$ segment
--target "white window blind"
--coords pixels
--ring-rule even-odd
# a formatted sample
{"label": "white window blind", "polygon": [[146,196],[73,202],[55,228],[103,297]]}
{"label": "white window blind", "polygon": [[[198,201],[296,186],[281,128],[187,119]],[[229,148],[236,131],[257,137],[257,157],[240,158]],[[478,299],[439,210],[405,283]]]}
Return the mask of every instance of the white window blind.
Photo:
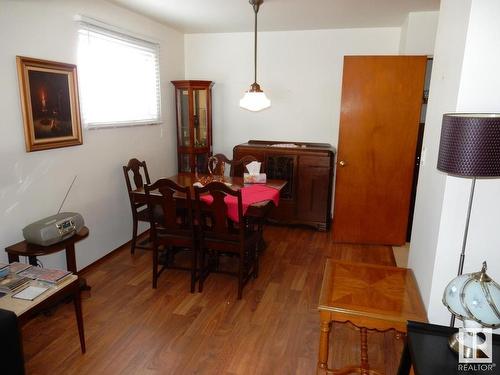
{"label": "white window blind", "polygon": [[82,116],[85,125],[89,128],[153,124],[160,122],[160,88],[159,65],[159,45],[154,43],[94,24],[80,20],[79,35],[78,64],[79,83],[81,95]]}

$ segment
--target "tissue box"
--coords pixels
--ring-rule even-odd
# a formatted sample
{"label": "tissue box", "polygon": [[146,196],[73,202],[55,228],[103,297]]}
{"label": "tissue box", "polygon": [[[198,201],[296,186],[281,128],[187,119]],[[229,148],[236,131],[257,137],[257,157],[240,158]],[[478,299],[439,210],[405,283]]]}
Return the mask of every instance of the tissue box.
{"label": "tissue box", "polygon": [[267,180],[266,175],[265,173],[253,174],[245,173],[243,174],[244,182],[244,183],[248,184],[257,183],[266,183]]}

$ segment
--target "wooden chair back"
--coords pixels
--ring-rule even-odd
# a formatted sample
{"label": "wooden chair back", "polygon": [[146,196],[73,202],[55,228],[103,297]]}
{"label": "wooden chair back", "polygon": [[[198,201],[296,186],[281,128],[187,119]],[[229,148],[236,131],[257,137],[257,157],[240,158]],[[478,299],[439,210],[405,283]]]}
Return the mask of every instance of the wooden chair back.
{"label": "wooden chair back", "polygon": [[[203,187],[195,187],[196,216],[203,239],[208,240],[215,240],[244,243],[244,232],[243,211],[241,191],[236,191],[220,182],[212,182]],[[227,217],[227,205],[224,199],[228,196],[232,196],[237,198],[239,223],[237,224]],[[212,195],[213,201],[209,204],[200,198],[206,194]]]}
{"label": "wooden chair back", "polygon": [[[247,155],[238,160],[231,160],[227,158],[224,154],[219,153],[210,157],[208,161],[208,169],[210,174],[223,175],[225,171],[225,164],[230,164],[230,176],[234,178],[236,170],[241,171],[244,171],[244,166],[253,161],[258,161],[255,157],[251,155]],[[243,177],[243,172],[241,172],[239,177]]]}
{"label": "wooden chair back", "polygon": [[[248,231],[244,220],[241,190],[235,191],[221,182],[212,182],[203,187],[195,187],[195,196],[197,219],[199,226],[199,243],[201,255],[200,262],[201,267],[199,285],[199,291],[202,292],[204,281],[210,272],[211,265],[205,261],[208,249],[212,255],[215,251],[215,263],[213,267],[218,271],[231,274],[238,277],[238,299],[242,298],[243,288],[252,275],[257,278],[258,272],[258,233]],[[238,268],[236,272],[219,271],[219,256],[228,253],[236,255],[238,259]],[[226,197],[237,198],[238,224],[228,218]],[[210,194],[213,198],[212,202],[205,202],[202,198],[205,194]]]}
{"label": "wooden chair back", "polygon": [[[162,178],[152,184],[145,184],[144,188],[150,214],[150,221],[152,232],[153,240],[156,240],[158,235],[188,236],[192,239],[194,236],[193,232],[192,207],[190,188],[181,186],[166,178]],[[162,212],[161,218],[155,217],[154,212],[155,206],[160,207]],[[184,194],[185,199],[178,199]]]}
{"label": "wooden chair back", "polygon": [[[134,198],[133,191],[144,186],[144,178],[147,184],[151,183],[147,168],[146,162],[134,158],[129,160],[128,164],[122,167],[123,169],[125,180],[129,197],[129,200],[132,212],[132,220],[133,224],[131,248],[132,255],[135,251],[137,239],[138,221],[148,222],[149,218],[148,211],[145,203],[136,202]],[[137,247],[146,248],[150,248],[138,244]]]}
{"label": "wooden chair back", "polygon": [[[153,244],[153,288],[157,288],[157,283],[158,277],[165,268],[176,268],[191,271],[191,294],[195,289],[197,270],[198,249],[197,246],[197,233],[192,218],[192,208],[190,188],[181,186],[166,178],[162,178],[153,184],[145,184],[144,188],[149,211],[150,223],[150,231]],[[174,259],[176,248],[187,249],[193,250],[192,251],[190,268],[180,267],[169,264]],[[161,270],[158,270],[159,257],[159,251],[161,246],[164,248],[166,257],[165,261],[162,265]],[[158,207],[161,212],[159,219],[155,211]]]}
{"label": "wooden chair back", "polygon": [[[127,165],[123,167],[127,187],[129,194],[134,190],[144,187],[144,179],[146,180],[146,184],[150,184],[150,178],[148,172],[147,166],[145,161],[142,162],[135,158],[130,159]],[[129,172],[132,172],[132,177],[134,185],[133,187],[132,185],[131,177]]]}

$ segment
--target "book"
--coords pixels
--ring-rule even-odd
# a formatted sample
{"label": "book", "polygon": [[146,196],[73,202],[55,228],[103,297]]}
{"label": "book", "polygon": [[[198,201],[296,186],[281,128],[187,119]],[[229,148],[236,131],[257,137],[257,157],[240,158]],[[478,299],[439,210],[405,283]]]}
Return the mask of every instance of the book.
{"label": "book", "polygon": [[9,274],[9,275],[1,279],[0,280],[0,291],[7,292],[11,292],[23,286],[27,285],[30,281],[30,279],[26,277],[22,277],[14,274]]}
{"label": "book", "polygon": [[28,287],[12,295],[13,298],[15,298],[32,301],[33,300],[37,297],[42,294],[49,289],[48,287],[34,286],[28,286]]}
{"label": "book", "polygon": [[9,268],[11,273],[16,273],[14,274],[20,273],[20,272],[32,267],[32,265],[24,263],[16,262],[14,262],[9,264]]}
{"label": "book", "polygon": [[0,263],[0,277],[4,277],[8,275],[9,271],[9,265],[4,263]]}
{"label": "book", "polygon": [[31,267],[27,269],[18,273],[18,275],[32,279],[35,279],[39,281],[46,282],[52,284],[57,284],[61,282],[64,278],[72,274],[70,271],[55,269],[51,269],[36,267]]}

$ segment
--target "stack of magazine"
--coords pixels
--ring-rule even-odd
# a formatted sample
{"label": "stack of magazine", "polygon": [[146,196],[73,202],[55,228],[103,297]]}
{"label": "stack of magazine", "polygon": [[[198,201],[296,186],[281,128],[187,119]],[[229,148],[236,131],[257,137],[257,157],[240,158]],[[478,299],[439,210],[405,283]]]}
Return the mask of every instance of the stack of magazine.
{"label": "stack of magazine", "polygon": [[28,286],[31,280],[35,280],[52,285],[56,285],[65,280],[65,278],[72,274],[70,271],[54,269],[49,269],[37,267],[27,264],[16,262],[9,264],[0,263],[0,272],[7,268],[8,272],[4,273],[3,277],[0,276],[0,291],[8,293],[19,290],[24,287]]}
{"label": "stack of magazine", "polygon": [[0,279],[0,292],[11,292],[15,290],[19,289],[28,285],[30,279],[26,277],[19,276],[16,271],[21,271],[32,266],[21,263],[16,262],[13,267],[14,271],[13,272],[10,264],[0,263],[0,275],[3,275]]}
{"label": "stack of magazine", "polygon": [[35,279],[38,281],[54,285],[61,283],[67,277],[72,274],[70,271],[55,269],[51,269],[36,267],[30,266],[32,267],[27,268],[24,270],[18,272],[18,276],[26,277],[31,279]]}
{"label": "stack of magazine", "polygon": [[1,279],[0,280],[0,291],[8,293],[16,290],[22,287],[24,287],[28,285],[30,281],[30,279],[25,277],[21,277],[15,274],[9,274]]}

